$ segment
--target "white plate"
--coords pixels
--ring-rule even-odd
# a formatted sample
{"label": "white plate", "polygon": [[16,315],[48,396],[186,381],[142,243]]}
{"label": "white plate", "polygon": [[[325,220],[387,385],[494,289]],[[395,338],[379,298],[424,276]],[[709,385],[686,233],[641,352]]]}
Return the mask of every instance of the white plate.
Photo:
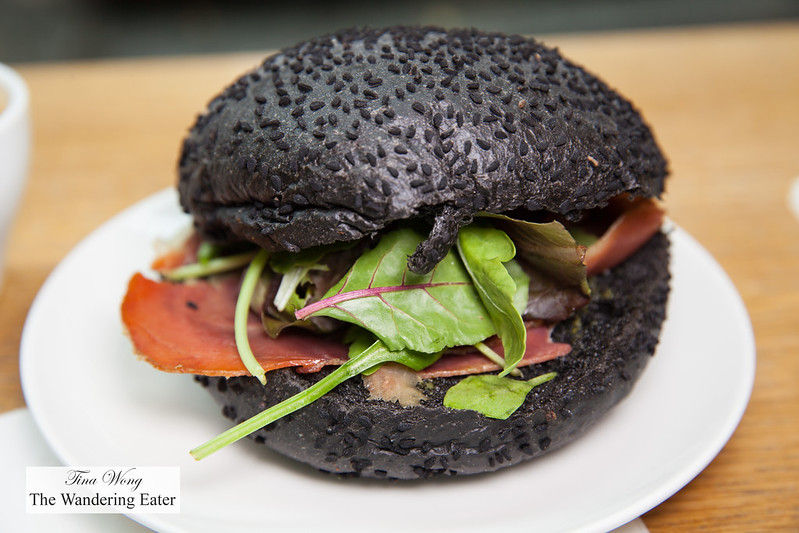
{"label": "white plate", "polygon": [[607,531],[637,517],[678,491],[708,465],[733,433],[747,405],[754,377],[755,355],[753,332],[743,303],[725,273],[700,245],[678,227],[673,230],[673,289],[660,347],[631,395],[583,439],[545,457],[492,475],[409,484],[342,479],[320,474],[276,456],[264,456],[260,447],[246,440],[197,463],[187,451],[228,427],[210,397],[187,376],[164,374],[135,358],[119,321],[119,306],[131,274],[147,266],[155,254],[154,241],[171,238],[190,222],[178,209],[174,192],[166,190],[126,210],[90,235],[66,257],[44,284],[29,313],[21,344],[21,373],[26,400],[42,432],[60,459],[67,465],[179,466],[181,470],[181,515],[133,515],[134,519],[160,531],[306,531],[319,528],[329,532],[362,530],[435,532],[441,530],[467,532],[515,528],[519,531]]}

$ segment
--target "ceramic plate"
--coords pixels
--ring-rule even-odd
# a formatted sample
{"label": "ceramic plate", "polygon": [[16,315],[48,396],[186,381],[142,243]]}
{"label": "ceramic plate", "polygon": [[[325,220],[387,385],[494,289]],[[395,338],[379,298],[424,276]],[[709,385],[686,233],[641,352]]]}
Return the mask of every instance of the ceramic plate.
{"label": "ceramic plate", "polygon": [[346,532],[367,528],[388,532],[482,532],[486,529],[528,531],[607,531],[639,516],[679,490],[707,466],[731,436],[747,405],[754,377],[755,353],[751,324],[739,295],[722,269],[696,241],[676,226],[671,232],[673,287],[661,341],[656,354],[630,396],[582,439],[542,458],[492,475],[418,483],[397,483],[342,479],[322,474],[264,451],[249,441],[240,442],[198,463],[191,459],[187,450],[228,428],[213,400],[189,376],[160,373],[135,357],[120,323],[119,308],[130,275],[147,268],[160,241],[171,239],[191,224],[178,207],[174,191],[164,191],[139,203],[107,222],[77,246],[51,274],[30,309],[21,344],[21,373],[26,400],[42,432],[60,459],[67,465],[179,466],[181,470],[181,514],[135,515],[131,517],[158,531],[193,532],[307,531]]}

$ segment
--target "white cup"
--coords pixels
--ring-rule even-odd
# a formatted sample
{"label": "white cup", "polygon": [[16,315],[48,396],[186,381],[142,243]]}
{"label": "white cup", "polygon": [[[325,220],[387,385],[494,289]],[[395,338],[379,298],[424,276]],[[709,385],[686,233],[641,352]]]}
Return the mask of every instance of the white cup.
{"label": "white cup", "polygon": [[0,283],[2,283],[5,251],[10,227],[22,195],[29,165],[31,145],[31,131],[28,88],[20,75],[6,65],[0,63]]}

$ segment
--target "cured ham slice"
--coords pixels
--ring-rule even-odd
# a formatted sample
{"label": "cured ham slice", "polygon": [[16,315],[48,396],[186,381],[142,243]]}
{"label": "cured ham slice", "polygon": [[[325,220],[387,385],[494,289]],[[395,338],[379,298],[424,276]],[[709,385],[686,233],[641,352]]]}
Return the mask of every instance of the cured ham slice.
{"label": "cured ham slice", "polygon": [[[127,294],[122,304],[122,318],[137,354],[161,371],[228,377],[248,374],[236,347],[233,321],[239,281],[238,276],[229,276],[214,282],[199,280],[186,283],[156,282],[136,273],[130,281]],[[301,371],[317,371],[327,364],[340,364],[347,360],[347,348],[334,338],[307,335],[303,332],[287,330],[276,340],[266,334],[258,317],[252,312],[248,325],[249,341],[258,361],[266,371],[292,366]]]}
{"label": "cured ham slice", "polygon": [[[458,376],[478,373],[498,371],[502,369],[476,350],[469,349],[462,351],[454,351],[446,354],[433,364],[419,373],[422,378]],[[547,361],[568,354],[571,350],[571,345],[564,343],[555,343],[550,340],[550,328],[539,326],[532,326],[527,328],[527,341],[525,355],[516,367],[522,367]],[[505,356],[502,346],[498,339],[494,339],[487,343],[498,355]]]}
{"label": "cured ham slice", "polygon": [[[137,353],[157,369],[168,372],[230,377],[248,374],[236,348],[233,320],[239,280],[235,275],[214,281],[198,280],[186,284],[151,280],[137,273],[130,281],[127,294],[122,304],[122,318]],[[278,368],[295,367],[301,372],[315,372],[327,365],[338,365],[347,360],[347,347],[334,337],[312,335],[300,330],[285,329],[276,340],[266,334],[257,316],[252,313],[248,325],[248,333],[251,347],[259,362],[267,372]],[[422,378],[463,375],[500,369],[476,350],[452,350],[420,374]],[[520,366],[541,362],[568,353],[570,345],[550,342],[548,328],[532,327],[528,329],[527,351]],[[502,345],[498,342],[492,347],[502,356]]]}
{"label": "cured ham slice", "polygon": [[623,211],[598,240],[589,246],[586,252],[585,261],[588,276],[594,275],[618,265],[629,257],[655,234],[659,231],[665,215],[663,210],[653,199],[638,200],[630,207]]}

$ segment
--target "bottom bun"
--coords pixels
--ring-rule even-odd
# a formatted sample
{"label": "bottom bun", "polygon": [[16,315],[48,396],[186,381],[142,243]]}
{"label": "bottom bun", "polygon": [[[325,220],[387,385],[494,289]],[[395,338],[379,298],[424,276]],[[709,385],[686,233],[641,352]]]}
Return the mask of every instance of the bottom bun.
{"label": "bottom bun", "polygon": [[[551,371],[559,373],[555,379],[532,390],[522,407],[506,420],[490,419],[474,411],[449,409],[441,405],[445,392],[461,378],[435,378],[424,383],[422,388],[428,399],[413,408],[380,400],[371,400],[359,377],[344,383],[316,402],[250,435],[255,441],[293,459],[329,473],[397,479],[417,479],[440,475],[478,474],[498,470],[553,451],[576,439],[628,394],[657,346],[669,291],[669,241],[661,232],[622,265],[591,279],[592,301],[571,318],[557,325],[552,334],[553,340],[570,343],[574,349],[562,358],[521,369],[526,379]],[[220,404],[224,415],[238,423],[310,386],[331,370],[302,375],[289,368],[270,372],[266,388],[253,377],[218,378],[196,377]]]}

